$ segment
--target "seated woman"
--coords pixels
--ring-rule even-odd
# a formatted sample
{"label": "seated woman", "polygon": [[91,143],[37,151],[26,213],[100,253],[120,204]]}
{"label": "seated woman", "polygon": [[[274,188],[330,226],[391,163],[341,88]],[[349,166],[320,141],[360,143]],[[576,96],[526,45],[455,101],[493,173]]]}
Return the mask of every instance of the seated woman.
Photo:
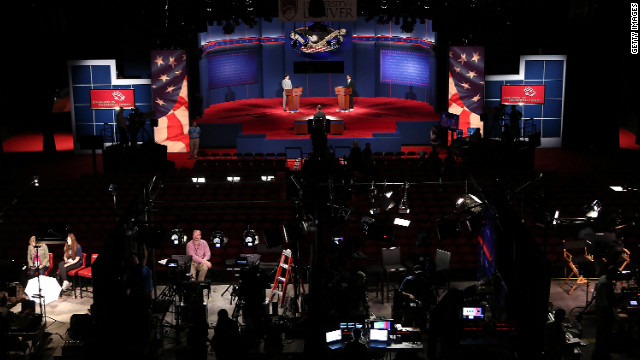
{"label": "seated woman", "polygon": [[73,233],[68,233],[67,241],[64,247],[64,260],[59,263],[58,267],[59,275],[63,282],[62,287],[63,291],[67,290],[71,287],[71,283],[67,279],[67,275],[68,271],[78,268],[83,265],[82,253],[82,249]]}
{"label": "seated woman", "polygon": [[41,243],[37,240],[36,236],[31,236],[29,240],[28,253],[27,257],[28,263],[28,270],[30,278],[41,275],[44,275],[50,266],[49,259],[49,253],[47,245]]}

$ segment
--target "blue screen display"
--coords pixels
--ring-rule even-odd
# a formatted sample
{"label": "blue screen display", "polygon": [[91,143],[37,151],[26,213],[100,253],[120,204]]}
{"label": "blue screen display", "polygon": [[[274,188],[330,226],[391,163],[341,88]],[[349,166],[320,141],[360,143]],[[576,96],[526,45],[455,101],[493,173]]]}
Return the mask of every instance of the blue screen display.
{"label": "blue screen display", "polygon": [[385,83],[413,86],[418,86],[425,87],[429,86],[429,55],[421,53],[389,50],[382,50],[380,54],[380,82]]}
{"label": "blue screen display", "polygon": [[230,86],[254,84],[258,83],[258,54],[254,52],[240,52],[236,53],[228,53],[217,55],[212,55],[208,57],[208,88],[213,89]]}

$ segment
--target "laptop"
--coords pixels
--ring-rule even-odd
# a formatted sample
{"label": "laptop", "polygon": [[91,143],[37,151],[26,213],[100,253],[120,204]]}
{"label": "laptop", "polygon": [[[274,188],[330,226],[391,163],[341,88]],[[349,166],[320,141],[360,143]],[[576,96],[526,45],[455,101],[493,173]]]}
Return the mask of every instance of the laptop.
{"label": "laptop", "polygon": [[343,345],[342,338],[342,333],[340,329],[336,329],[338,330],[334,330],[326,332],[326,345],[331,349],[335,349],[342,348],[344,344]]}
{"label": "laptop", "polygon": [[368,346],[374,348],[385,348],[388,346],[389,334],[389,330],[383,329],[369,329],[369,341]]}
{"label": "laptop", "polygon": [[192,256],[190,255],[172,255],[170,259],[177,260],[179,265],[182,266],[190,263],[192,259]]}

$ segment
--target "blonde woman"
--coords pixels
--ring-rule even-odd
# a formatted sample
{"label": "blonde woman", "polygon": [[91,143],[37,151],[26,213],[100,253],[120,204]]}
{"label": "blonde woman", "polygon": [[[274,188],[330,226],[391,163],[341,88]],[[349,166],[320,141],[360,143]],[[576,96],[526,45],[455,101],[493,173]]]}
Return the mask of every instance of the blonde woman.
{"label": "blonde woman", "polygon": [[28,253],[27,257],[28,263],[28,270],[30,278],[40,275],[44,275],[50,266],[49,259],[49,253],[47,245],[41,243],[37,240],[36,236],[31,236],[29,240]]}

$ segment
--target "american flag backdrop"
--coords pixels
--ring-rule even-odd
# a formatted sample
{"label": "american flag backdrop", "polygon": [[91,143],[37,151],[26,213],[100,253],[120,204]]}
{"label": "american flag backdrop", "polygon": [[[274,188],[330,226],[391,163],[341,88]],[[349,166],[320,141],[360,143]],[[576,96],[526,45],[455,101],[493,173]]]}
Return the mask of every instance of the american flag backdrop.
{"label": "american flag backdrop", "polygon": [[153,110],[158,120],[158,126],[154,132],[155,142],[167,146],[167,152],[187,152],[189,147],[188,131],[189,123],[188,98],[186,55],[185,50],[155,50],[151,52]]}
{"label": "american flag backdrop", "polygon": [[478,127],[482,129],[482,123],[480,119],[480,115],[483,111],[484,101],[484,47],[460,46],[450,47],[449,56],[449,99],[448,112],[459,115],[459,129],[463,129],[464,135],[468,135],[467,130],[470,127]]}

